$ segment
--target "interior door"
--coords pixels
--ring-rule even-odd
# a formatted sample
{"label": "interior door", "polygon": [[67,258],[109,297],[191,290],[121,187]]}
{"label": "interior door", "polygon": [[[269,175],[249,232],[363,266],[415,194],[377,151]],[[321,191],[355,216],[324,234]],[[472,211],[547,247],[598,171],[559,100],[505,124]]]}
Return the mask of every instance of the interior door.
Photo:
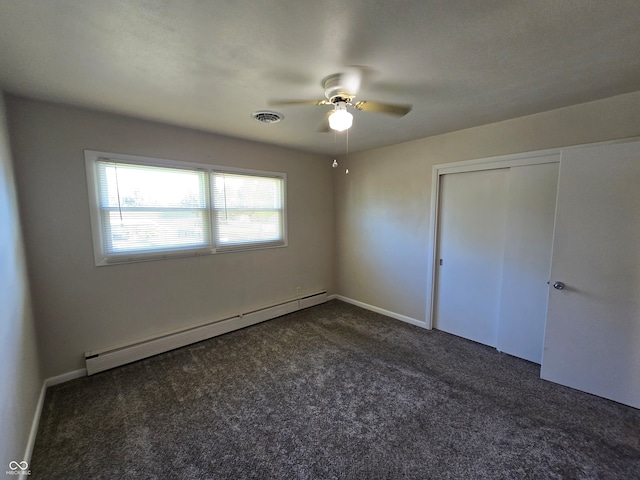
{"label": "interior door", "polygon": [[438,234],[438,254],[439,258],[434,323],[435,328],[481,343],[495,347],[497,339],[497,318],[499,313],[503,255],[504,250],[508,176],[509,169],[495,169],[442,175],[440,181],[440,208]]}
{"label": "interior door", "polygon": [[550,288],[541,377],[546,379],[635,407],[640,409],[640,144],[636,142],[567,149],[562,153],[551,274],[551,283],[564,282],[564,289]]}

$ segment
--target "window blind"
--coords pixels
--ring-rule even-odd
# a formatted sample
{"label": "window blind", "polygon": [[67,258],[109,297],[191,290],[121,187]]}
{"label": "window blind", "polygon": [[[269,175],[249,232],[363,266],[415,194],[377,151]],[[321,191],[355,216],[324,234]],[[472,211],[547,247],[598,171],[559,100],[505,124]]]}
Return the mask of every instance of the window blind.
{"label": "window blind", "polygon": [[104,152],[85,150],[85,154],[95,265],[100,266],[200,254],[208,254],[287,246],[286,223],[286,174],[234,168]]}
{"label": "window blind", "polygon": [[209,210],[209,200],[208,173],[203,171],[121,163],[101,159],[97,164],[98,201],[101,215],[104,254],[108,256],[147,254],[160,251],[211,249],[211,230]]}
{"label": "window blind", "polygon": [[284,180],[280,177],[259,176],[221,172],[213,172],[213,206],[215,241],[218,248],[233,247],[257,243],[279,245],[284,244],[284,220],[283,216],[284,194]]}

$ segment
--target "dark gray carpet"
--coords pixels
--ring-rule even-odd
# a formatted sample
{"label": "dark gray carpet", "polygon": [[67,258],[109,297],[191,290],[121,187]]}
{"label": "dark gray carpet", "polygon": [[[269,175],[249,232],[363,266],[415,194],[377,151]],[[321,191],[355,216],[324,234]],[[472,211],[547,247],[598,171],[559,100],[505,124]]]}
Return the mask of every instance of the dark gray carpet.
{"label": "dark gray carpet", "polygon": [[640,475],[640,411],[540,380],[538,366],[442,332],[431,332],[337,301],[332,302],[120,368],[49,388],[31,463],[32,478],[63,479],[499,479],[637,479]]}

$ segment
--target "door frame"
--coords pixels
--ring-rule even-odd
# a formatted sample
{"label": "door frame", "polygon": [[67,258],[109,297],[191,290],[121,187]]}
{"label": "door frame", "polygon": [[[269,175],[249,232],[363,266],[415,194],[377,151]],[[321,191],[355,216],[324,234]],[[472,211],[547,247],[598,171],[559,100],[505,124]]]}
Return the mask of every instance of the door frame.
{"label": "door frame", "polygon": [[479,171],[549,163],[560,163],[562,148],[544,150],[490,157],[433,165],[432,170],[430,211],[427,278],[426,329],[432,329],[434,321],[434,312],[437,281],[437,260],[439,247],[438,242],[439,235],[440,193],[441,177],[447,174]]}

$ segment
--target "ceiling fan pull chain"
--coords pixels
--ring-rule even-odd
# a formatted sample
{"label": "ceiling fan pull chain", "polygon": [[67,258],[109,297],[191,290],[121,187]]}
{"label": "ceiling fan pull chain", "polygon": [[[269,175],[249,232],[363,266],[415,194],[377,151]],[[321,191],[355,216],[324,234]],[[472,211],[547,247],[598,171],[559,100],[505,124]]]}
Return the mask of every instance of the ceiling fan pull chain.
{"label": "ceiling fan pull chain", "polygon": [[[346,160],[348,166],[349,162],[349,130],[347,130],[346,133],[346,150],[347,156],[346,154],[347,159]],[[347,167],[345,170],[345,174],[347,174],[349,173],[349,169]]]}

